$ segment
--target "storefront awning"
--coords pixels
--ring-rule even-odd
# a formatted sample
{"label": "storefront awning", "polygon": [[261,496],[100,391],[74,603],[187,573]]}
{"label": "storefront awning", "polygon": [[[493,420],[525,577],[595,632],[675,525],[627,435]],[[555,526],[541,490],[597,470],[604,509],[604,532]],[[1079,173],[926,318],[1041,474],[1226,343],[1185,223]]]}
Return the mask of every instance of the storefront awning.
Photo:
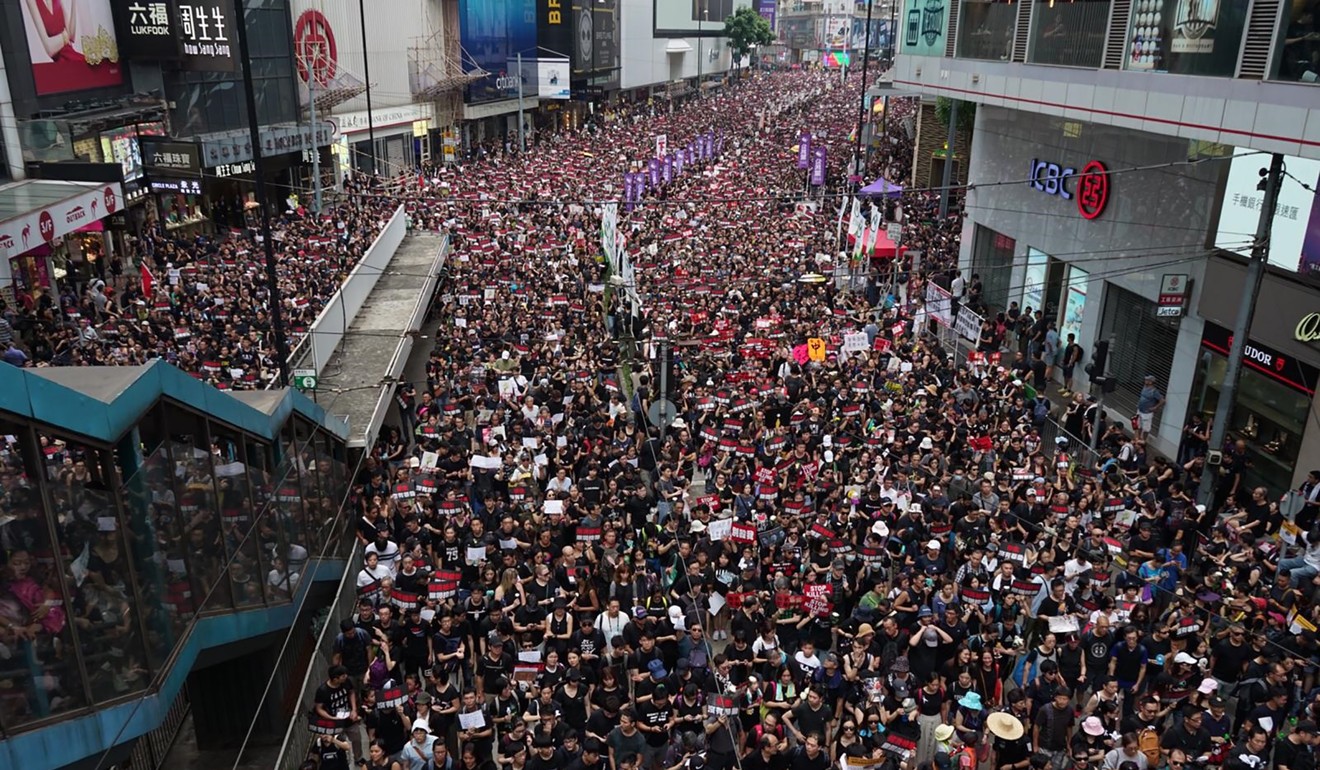
{"label": "storefront awning", "polygon": [[0,187],[0,259],[21,255],[58,237],[65,236],[122,209],[124,205],[121,184],[41,180],[28,180]]}
{"label": "storefront awning", "polygon": [[680,39],[670,39],[666,45],[666,53],[685,53],[693,50],[692,46],[684,40]]}

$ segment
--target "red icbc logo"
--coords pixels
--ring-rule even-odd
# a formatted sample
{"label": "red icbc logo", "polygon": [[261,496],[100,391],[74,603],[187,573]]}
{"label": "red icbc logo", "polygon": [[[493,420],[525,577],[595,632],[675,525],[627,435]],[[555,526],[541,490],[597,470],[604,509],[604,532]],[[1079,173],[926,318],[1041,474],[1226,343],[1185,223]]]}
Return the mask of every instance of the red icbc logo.
{"label": "red icbc logo", "polygon": [[1076,196],[1079,213],[1087,220],[1094,220],[1102,214],[1107,204],[1110,190],[1108,171],[1101,162],[1094,160],[1086,164],[1079,175],[1076,190]]}
{"label": "red icbc logo", "polygon": [[294,32],[294,48],[299,76],[304,82],[310,82],[311,75],[314,71],[318,87],[327,87],[337,72],[337,45],[331,25],[323,13],[317,10],[305,10],[296,20]]}

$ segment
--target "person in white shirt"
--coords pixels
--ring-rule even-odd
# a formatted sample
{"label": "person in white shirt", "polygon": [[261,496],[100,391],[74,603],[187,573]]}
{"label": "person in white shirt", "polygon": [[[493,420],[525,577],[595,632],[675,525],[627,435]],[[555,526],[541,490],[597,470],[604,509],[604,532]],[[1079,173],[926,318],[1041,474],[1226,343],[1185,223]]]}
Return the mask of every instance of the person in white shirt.
{"label": "person in white shirt", "polygon": [[606,610],[600,613],[595,622],[595,627],[605,636],[608,654],[613,654],[612,639],[622,635],[624,629],[628,622],[628,618],[620,610],[619,599],[610,599]]}
{"label": "person in white shirt", "polygon": [[401,551],[398,545],[389,539],[389,532],[385,530],[378,530],[376,541],[368,545],[364,551],[364,559],[367,555],[374,554],[378,557],[379,565],[387,570],[389,576],[394,576],[401,556]]}
{"label": "person in white shirt", "polygon": [[[364,556],[364,566],[356,578],[356,584],[359,589],[385,578],[392,577],[390,570],[380,564],[378,553],[369,550]],[[374,543],[367,548],[374,548]]]}
{"label": "person in white shirt", "polygon": [[567,469],[561,468],[556,471],[556,476],[547,483],[546,488],[546,492],[556,492],[566,496],[573,486],[573,482],[567,475]]}

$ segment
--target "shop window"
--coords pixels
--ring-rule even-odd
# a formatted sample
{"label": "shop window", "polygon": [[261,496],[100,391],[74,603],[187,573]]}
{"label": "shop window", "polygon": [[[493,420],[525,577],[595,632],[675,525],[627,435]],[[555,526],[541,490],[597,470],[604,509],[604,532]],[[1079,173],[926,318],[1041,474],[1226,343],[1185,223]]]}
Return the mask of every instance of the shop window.
{"label": "shop window", "polygon": [[[1246,447],[1249,460],[1243,480],[1249,487],[1266,486],[1271,500],[1291,487],[1294,469],[1298,466],[1301,439],[1310,418],[1311,401],[1318,377],[1313,367],[1252,341],[1245,353],[1229,434],[1230,441],[1241,441]],[[1231,337],[1228,329],[1206,322],[1196,374],[1193,384],[1190,409],[1203,414],[1210,424],[1218,407],[1227,369],[1227,358]]]}
{"label": "shop window", "polygon": [[1059,0],[1055,2],[1038,2],[1032,7],[1032,27],[1029,59],[1032,63],[1096,68],[1100,66],[1112,0]]}
{"label": "shop window", "polygon": [[1285,23],[1281,25],[1279,53],[1274,72],[1275,79],[1314,84],[1320,81],[1320,18],[1317,18],[1319,9],[1312,3],[1294,2],[1285,6]]}
{"label": "shop window", "polygon": [[1019,6],[1010,0],[962,0],[957,33],[958,40],[957,49],[958,58],[1008,61],[1011,56]]}
{"label": "shop window", "polygon": [[69,595],[72,622],[93,702],[107,702],[147,688],[150,678],[139,620],[144,611],[138,599],[125,527],[112,491],[116,487],[106,451],[72,439],[41,433],[38,438],[43,448],[47,494],[57,539],[57,554]]}
{"label": "shop window", "polygon": [[1157,388],[1167,395],[1172,363],[1181,319],[1156,317],[1156,304],[1112,284],[1106,284],[1101,338],[1110,339],[1109,372],[1118,382],[1117,392],[1106,396],[1106,404],[1128,414],[1134,414],[1146,374],[1154,376]]}
{"label": "shop window", "polygon": [[1250,2],[1222,2],[1206,3],[1169,0],[1146,0],[1130,14],[1125,69],[1164,72],[1177,74],[1229,77],[1235,76]]}
{"label": "shop window", "polygon": [[976,225],[974,233],[971,273],[979,278],[982,284],[981,304],[989,311],[987,315],[1006,309],[1010,299],[1011,268],[1013,264],[1016,240],[981,225]]}
{"label": "shop window", "polygon": [[72,634],[74,613],[65,598],[50,527],[40,488],[41,458],[31,433],[20,426],[0,421],[0,563],[0,645],[7,653],[0,657],[0,725],[9,730],[86,706],[88,700]]}

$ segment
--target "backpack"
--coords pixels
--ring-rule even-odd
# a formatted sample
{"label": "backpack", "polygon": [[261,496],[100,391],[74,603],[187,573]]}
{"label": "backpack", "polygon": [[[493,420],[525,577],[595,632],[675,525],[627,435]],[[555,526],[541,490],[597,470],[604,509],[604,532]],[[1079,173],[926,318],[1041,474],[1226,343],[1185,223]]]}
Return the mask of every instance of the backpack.
{"label": "backpack", "polygon": [[1153,727],[1145,727],[1138,732],[1137,739],[1138,750],[1145,755],[1151,767],[1157,767],[1161,758],[1160,740],[1159,735]]}
{"label": "backpack", "polygon": [[1047,399],[1039,398],[1033,404],[1033,422],[1037,424],[1041,424],[1045,422],[1049,414],[1049,403]]}

